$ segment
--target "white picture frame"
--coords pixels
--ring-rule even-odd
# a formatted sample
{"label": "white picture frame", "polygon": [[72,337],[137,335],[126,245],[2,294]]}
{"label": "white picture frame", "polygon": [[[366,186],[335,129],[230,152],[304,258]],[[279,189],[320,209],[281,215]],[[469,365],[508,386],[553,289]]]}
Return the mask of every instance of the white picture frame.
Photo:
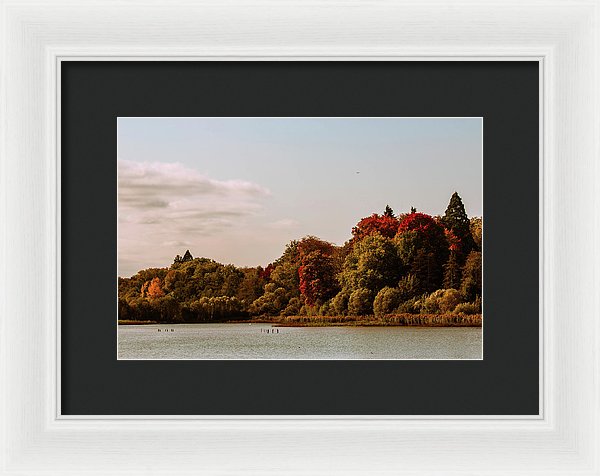
{"label": "white picture frame", "polygon": [[[600,6],[599,1],[452,1],[447,2],[254,0],[157,2],[146,0],[126,2],[5,0],[0,5],[2,45],[0,168],[1,309],[0,468],[1,475],[84,474],[373,474],[600,475],[600,234],[600,173],[599,34]],[[60,88],[60,62],[78,59],[109,60],[342,60],[535,60],[540,62],[540,266],[540,414],[532,417],[505,416],[271,417],[145,417],[65,416],[60,414]]]}

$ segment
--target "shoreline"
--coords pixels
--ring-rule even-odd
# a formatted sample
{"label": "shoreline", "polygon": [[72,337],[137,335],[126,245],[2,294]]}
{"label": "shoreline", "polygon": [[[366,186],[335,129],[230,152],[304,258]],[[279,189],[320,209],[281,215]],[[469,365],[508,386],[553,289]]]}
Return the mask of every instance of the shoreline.
{"label": "shoreline", "polygon": [[258,317],[254,318],[223,321],[201,322],[138,321],[130,320],[119,320],[117,325],[161,325],[190,324],[270,324],[274,327],[336,327],[343,326],[368,327],[482,327],[482,314],[471,315],[461,314],[399,314],[397,315],[388,315],[377,318],[373,316],[314,316]]}

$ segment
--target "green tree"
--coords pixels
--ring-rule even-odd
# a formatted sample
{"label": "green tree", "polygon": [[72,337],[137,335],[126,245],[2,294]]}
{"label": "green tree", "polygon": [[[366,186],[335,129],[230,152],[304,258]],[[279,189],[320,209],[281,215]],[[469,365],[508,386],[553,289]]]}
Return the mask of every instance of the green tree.
{"label": "green tree", "polygon": [[472,217],[470,220],[470,231],[474,241],[475,245],[475,251],[482,251],[482,219],[481,217]]}
{"label": "green tree", "polygon": [[371,291],[367,289],[363,288],[359,288],[352,292],[349,297],[348,306],[348,311],[349,315],[355,316],[359,316],[368,315],[372,314],[373,306],[373,299]]}
{"label": "green tree", "polygon": [[250,313],[257,315],[269,315],[273,316],[278,315],[286,308],[291,298],[284,288],[277,288],[274,283],[270,283],[264,286],[265,291],[263,295],[253,302],[250,308]]}
{"label": "green tree", "polygon": [[171,296],[161,296],[161,297],[154,299],[151,304],[154,308],[159,317],[158,321],[159,320],[165,322],[180,322],[183,320],[181,315],[181,311],[179,303]]}
{"label": "green tree", "polygon": [[293,297],[300,297],[299,282],[299,277],[298,270],[300,266],[300,253],[298,247],[300,241],[294,240],[287,244],[282,256],[274,262],[273,269],[270,274],[270,279],[278,287],[284,288],[289,295]]}
{"label": "green tree", "polygon": [[341,287],[349,292],[362,288],[368,290],[374,297],[384,286],[394,286],[402,275],[402,267],[395,243],[390,239],[375,233],[356,243],[352,251],[346,258],[340,277]]}
{"label": "green tree", "polygon": [[346,315],[348,311],[348,307],[349,295],[347,291],[340,291],[331,301],[331,310],[334,315],[342,316]]}
{"label": "green tree", "polygon": [[401,293],[397,288],[387,287],[382,288],[374,299],[373,308],[375,316],[380,317],[393,312],[398,307],[401,302]]}
{"label": "green tree", "polygon": [[246,304],[250,304],[263,294],[263,288],[267,281],[261,276],[261,270],[258,268],[241,268],[240,270],[243,275],[236,292],[236,296],[239,301]]}
{"label": "green tree", "polygon": [[461,284],[461,266],[456,252],[450,251],[450,256],[447,262],[444,266],[444,288],[448,289],[452,288],[455,289],[459,289]]}
{"label": "green tree", "polygon": [[472,251],[468,256],[463,269],[463,275],[461,287],[461,291],[466,301],[472,302],[478,297],[482,297],[482,257],[481,252]]}
{"label": "green tree", "polygon": [[125,299],[119,297],[118,302],[118,320],[135,320],[136,317],[129,304]]}
{"label": "green tree", "polygon": [[410,266],[410,273],[416,277],[420,293],[424,293],[431,292],[439,288],[442,282],[442,268],[434,252],[428,251],[423,248],[419,248]]}
{"label": "green tree", "polygon": [[408,274],[408,275],[400,279],[397,290],[398,288],[400,302],[404,302],[409,300],[417,296],[420,292],[420,287],[417,278],[412,274]]}
{"label": "green tree", "polygon": [[461,294],[458,290],[452,289],[439,289],[427,296],[424,301],[422,312],[435,314],[436,313],[445,313],[452,312],[455,308],[462,300]]}
{"label": "green tree", "polygon": [[284,309],[282,313],[282,315],[287,316],[292,316],[299,315],[301,307],[302,307],[302,301],[297,297],[292,297],[289,301],[287,305]]}

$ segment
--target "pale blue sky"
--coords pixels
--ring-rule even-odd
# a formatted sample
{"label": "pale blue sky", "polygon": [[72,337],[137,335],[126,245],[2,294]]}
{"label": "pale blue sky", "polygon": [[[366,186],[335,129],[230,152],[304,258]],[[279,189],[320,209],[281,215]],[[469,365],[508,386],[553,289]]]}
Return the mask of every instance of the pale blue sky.
{"label": "pale blue sky", "polygon": [[453,192],[457,191],[462,197],[469,216],[482,216],[482,120],[478,118],[451,118],[429,119],[390,118],[118,118],[119,198],[119,274],[126,277],[141,268],[169,265],[174,255],[189,248],[194,256],[206,256],[221,262],[252,266],[268,264],[280,255],[289,240],[311,234],[340,245],[350,237],[352,228],[360,218],[382,211],[387,203],[398,213],[408,211],[411,206],[433,215],[443,213]]}

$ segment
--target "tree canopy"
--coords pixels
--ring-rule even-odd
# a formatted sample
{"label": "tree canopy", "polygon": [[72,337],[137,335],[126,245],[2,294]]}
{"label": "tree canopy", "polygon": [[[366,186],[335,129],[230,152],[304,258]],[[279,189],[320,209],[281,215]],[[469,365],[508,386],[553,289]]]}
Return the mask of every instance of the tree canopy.
{"label": "tree canopy", "polygon": [[409,212],[396,215],[388,204],[382,215],[375,213],[358,221],[351,231],[351,238],[340,247],[312,235],[288,243],[279,258],[263,267],[237,267],[231,264],[222,264],[208,258],[194,258],[188,249],[182,256],[177,255],[169,267],[144,269],[129,278],[118,278],[119,318],[131,320],[153,320],[169,322],[198,322],[243,319],[254,316],[301,315],[384,315],[396,312],[448,312],[455,308],[457,312],[476,312],[481,309],[482,281],[482,217],[468,217],[460,197],[455,191],[443,216],[435,217],[411,208]]}

